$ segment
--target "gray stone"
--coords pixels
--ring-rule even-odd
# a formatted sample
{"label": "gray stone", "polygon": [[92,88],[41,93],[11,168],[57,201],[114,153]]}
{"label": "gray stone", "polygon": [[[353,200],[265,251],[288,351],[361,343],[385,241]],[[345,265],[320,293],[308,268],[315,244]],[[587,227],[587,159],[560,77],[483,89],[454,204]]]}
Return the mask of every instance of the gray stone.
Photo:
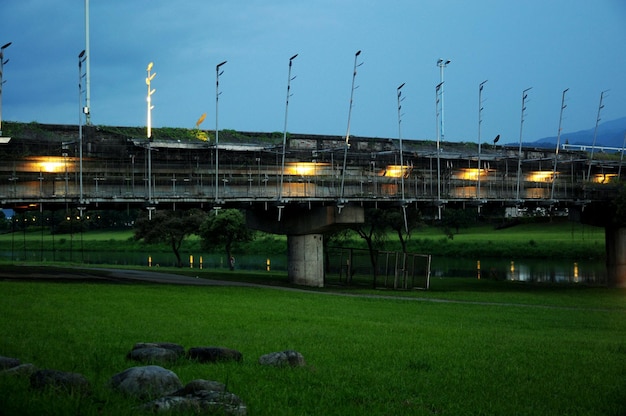
{"label": "gray stone", "polygon": [[144,348],[161,348],[173,351],[180,357],[184,356],[185,350],[183,346],[175,343],[163,342],[150,343],[148,342],[141,342],[137,343],[133,346],[133,350],[143,349]]}
{"label": "gray stone", "polygon": [[19,359],[15,358],[0,356],[0,370],[5,369],[7,369],[15,367],[21,364],[21,362]]}
{"label": "gray stone", "polygon": [[236,350],[222,347],[196,347],[188,349],[187,356],[190,359],[195,360],[201,363],[213,362],[234,361],[240,362],[243,361],[243,357],[242,353]]}
{"label": "gray stone", "polygon": [[170,394],[184,387],[175,373],[159,366],[151,365],[151,366],[133,367],[114,375],[110,380],[110,385],[116,390],[131,396],[142,398],[150,398]]}
{"label": "gray stone", "polygon": [[259,363],[262,365],[275,366],[280,367],[284,366],[299,367],[306,366],[305,360],[301,353],[291,350],[285,350],[287,351],[269,353],[264,355],[259,358]]}
{"label": "gray stone", "polygon": [[81,374],[48,369],[42,369],[34,372],[30,377],[30,383],[32,388],[39,389],[43,389],[50,388],[64,390],[69,392],[90,393],[90,382]]}
{"label": "gray stone", "polygon": [[186,384],[183,389],[181,389],[172,395],[179,396],[184,396],[189,394],[193,394],[201,390],[225,392],[227,387],[222,383],[216,381],[200,379],[196,379]]}
{"label": "gray stone", "polygon": [[127,354],[127,359],[147,364],[166,364],[174,362],[179,359],[180,356],[173,350],[159,347],[143,347],[145,348],[134,349]]}

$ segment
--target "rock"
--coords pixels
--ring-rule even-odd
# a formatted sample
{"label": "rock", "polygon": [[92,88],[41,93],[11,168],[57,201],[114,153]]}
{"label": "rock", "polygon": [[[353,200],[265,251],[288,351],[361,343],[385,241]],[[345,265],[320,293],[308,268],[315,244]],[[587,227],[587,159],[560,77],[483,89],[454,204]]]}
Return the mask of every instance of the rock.
{"label": "rock", "polygon": [[201,363],[213,362],[234,361],[240,362],[244,359],[242,353],[236,350],[222,347],[196,347],[188,349],[187,356],[190,359],[195,360]]}
{"label": "rock", "polygon": [[189,394],[193,394],[201,390],[225,392],[227,387],[222,383],[215,381],[200,379],[196,379],[198,380],[193,380],[185,385],[184,387],[173,394],[173,395],[178,396],[184,396]]}
{"label": "rock", "polygon": [[158,347],[143,347],[145,348],[134,349],[127,354],[127,359],[147,364],[165,364],[175,362],[180,356],[174,351],[169,349]]}
{"label": "rock", "polygon": [[42,369],[34,372],[30,377],[30,381],[31,387],[38,389],[54,388],[70,392],[89,393],[90,391],[90,382],[81,374],[48,369]]}
{"label": "rock", "polygon": [[164,342],[152,343],[140,342],[142,343],[137,343],[133,346],[133,350],[136,350],[146,348],[161,348],[173,351],[180,357],[184,356],[185,350],[183,346],[175,343]]}
{"label": "rock", "polygon": [[221,414],[237,416],[245,416],[247,413],[247,408],[243,401],[236,395],[232,393],[223,391],[199,390],[192,394],[187,394],[183,396],[175,395],[166,396],[145,404],[141,409],[153,412],[193,412],[199,414]]}
{"label": "rock", "polygon": [[151,366],[133,367],[114,375],[110,380],[110,384],[114,389],[131,396],[142,398],[150,398],[170,394],[182,388],[183,386],[177,375],[171,371],[156,365]]}
{"label": "rock", "polygon": [[283,366],[299,367],[306,366],[305,360],[301,353],[291,350],[285,350],[287,351],[269,353],[264,355],[259,358],[259,363],[263,365],[274,366],[280,367]]}
{"label": "rock", "polygon": [[37,367],[30,363],[25,363],[2,371],[0,371],[0,374],[29,377],[38,370]]}
{"label": "rock", "polygon": [[9,369],[20,365],[21,363],[20,359],[15,358],[0,356],[0,370],[5,369]]}

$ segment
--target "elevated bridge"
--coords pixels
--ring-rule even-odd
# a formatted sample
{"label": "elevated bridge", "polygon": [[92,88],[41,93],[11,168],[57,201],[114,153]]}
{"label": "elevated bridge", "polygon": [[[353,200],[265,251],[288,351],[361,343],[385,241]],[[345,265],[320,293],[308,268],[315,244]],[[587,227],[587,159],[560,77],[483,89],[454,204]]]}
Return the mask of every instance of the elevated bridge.
{"label": "elevated bridge", "polygon": [[[284,147],[282,134],[220,132],[220,145],[216,146],[209,132],[156,130],[155,140],[149,141],[141,136],[141,129],[92,127],[65,126],[8,124],[13,139],[0,146],[0,207],[18,210],[63,209],[93,210],[139,207],[149,210],[200,208],[207,210],[234,207],[246,209],[250,227],[288,235],[290,250],[290,276],[295,283],[320,285],[322,273],[322,234],[327,228],[362,222],[366,207],[416,207],[428,215],[439,218],[446,207],[481,210],[487,207],[507,207],[513,216],[520,209],[544,209],[562,212],[583,221],[606,226],[609,279],[623,285],[626,281],[626,250],[615,250],[615,243],[626,248],[626,235],[611,220],[610,202],[616,197],[621,176],[622,160],[590,160],[586,152],[565,149],[553,150],[487,145],[465,144],[407,140],[352,137],[347,147],[344,137],[294,134],[288,135]],[[194,134],[209,140],[201,140],[184,135]]]}

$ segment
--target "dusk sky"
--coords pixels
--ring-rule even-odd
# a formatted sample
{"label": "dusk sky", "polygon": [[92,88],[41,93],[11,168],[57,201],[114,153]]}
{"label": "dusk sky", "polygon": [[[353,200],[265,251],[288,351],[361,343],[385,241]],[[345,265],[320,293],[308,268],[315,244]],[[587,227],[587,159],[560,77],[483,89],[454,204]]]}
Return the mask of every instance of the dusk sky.
{"label": "dusk sky", "polygon": [[[215,129],[215,65],[226,60],[220,80],[219,128],[243,131],[283,132],[289,57],[299,54],[293,63],[287,130],[291,132],[345,136],[346,132],[355,52],[361,49],[350,129],[351,136],[397,138],[399,134],[396,89],[403,82],[402,137],[406,139],[436,139],[435,86],[440,82],[439,57],[451,61],[444,71],[445,141],[478,141],[478,87],[483,80],[482,142],[490,142],[499,133],[504,144],[519,141],[522,91],[529,88],[523,134],[525,142],[557,134],[562,91],[568,89],[562,132],[573,132],[595,126],[601,91],[607,90],[601,115],[602,122],[626,117],[626,0],[219,0],[90,0],[91,123],[98,125],[146,126],[146,66],[154,61],[153,127],[194,127],[201,114],[208,113],[201,129]],[[0,5],[0,45],[13,42],[4,52],[4,83],[2,91],[2,121],[78,124],[78,55],[85,47],[84,0],[1,0]]]}

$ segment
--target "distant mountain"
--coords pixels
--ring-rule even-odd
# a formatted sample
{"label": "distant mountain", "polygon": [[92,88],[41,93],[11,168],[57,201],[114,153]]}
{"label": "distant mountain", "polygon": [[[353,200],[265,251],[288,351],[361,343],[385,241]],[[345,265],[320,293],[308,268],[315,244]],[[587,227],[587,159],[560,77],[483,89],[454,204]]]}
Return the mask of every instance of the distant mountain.
{"label": "distant mountain", "polygon": [[[596,146],[603,146],[621,148],[624,143],[624,135],[626,132],[626,117],[617,119],[598,124],[596,142]],[[593,141],[595,126],[589,129],[570,133],[561,133],[560,144],[566,143],[580,145],[592,145]],[[557,136],[543,138],[530,143],[532,145],[540,147],[554,147],[556,144]]]}

